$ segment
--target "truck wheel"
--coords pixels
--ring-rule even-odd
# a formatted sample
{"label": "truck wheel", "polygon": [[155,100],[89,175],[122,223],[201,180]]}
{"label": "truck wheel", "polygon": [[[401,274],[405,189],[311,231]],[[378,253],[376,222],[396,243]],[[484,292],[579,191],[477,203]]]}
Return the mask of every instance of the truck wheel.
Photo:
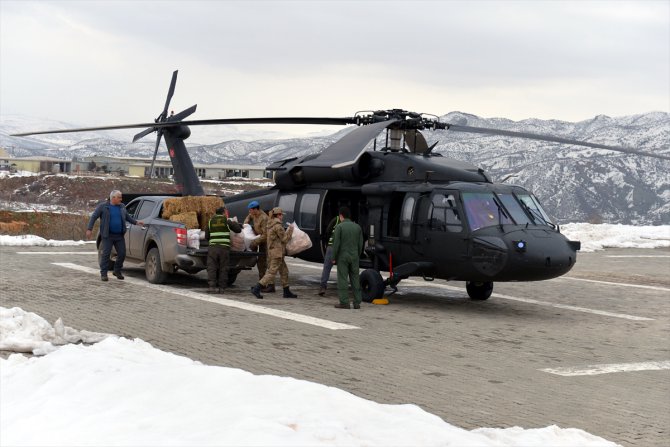
{"label": "truck wheel", "polygon": [[145,274],[148,281],[153,284],[164,284],[167,278],[167,273],[162,270],[160,256],[158,248],[154,247],[148,253],[145,260]]}
{"label": "truck wheel", "polygon": [[466,284],[466,289],[469,296],[472,300],[487,300],[491,296],[493,289],[493,282],[470,282],[469,280]]}
{"label": "truck wheel", "polygon": [[239,270],[230,270],[228,271],[228,275],[227,286],[229,287],[233,285],[234,284],[239,273]]}
{"label": "truck wheel", "polygon": [[362,297],[362,300],[366,302],[371,302],[375,299],[382,298],[385,289],[385,285],[381,275],[379,272],[373,269],[365,269],[360,276],[360,281]]}

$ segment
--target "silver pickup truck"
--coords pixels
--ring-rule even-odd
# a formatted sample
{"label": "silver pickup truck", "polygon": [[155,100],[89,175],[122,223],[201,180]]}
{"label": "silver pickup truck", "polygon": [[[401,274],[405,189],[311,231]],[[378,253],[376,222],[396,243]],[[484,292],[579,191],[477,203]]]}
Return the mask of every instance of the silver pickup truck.
{"label": "silver pickup truck", "polygon": [[[127,223],[127,230],[125,234],[126,250],[126,261],[140,263],[144,263],[146,277],[149,282],[156,284],[165,283],[169,274],[175,273],[180,269],[190,274],[194,274],[206,269],[208,248],[206,240],[200,240],[200,248],[192,248],[187,246],[187,230],[184,224],[161,218],[163,202],[173,196],[140,196],[130,201],[126,207],[128,213],[136,219],[144,222],[143,226],[131,225]],[[255,266],[259,255],[265,255],[265,253],[231,251],[228,279],[228,285],[233,285],[240,270],[247,270]],[[102,252],[100,234],[96,241],[99,258]],[[115,256],[114,251],[110,258],[110,269],[112,269]]]}

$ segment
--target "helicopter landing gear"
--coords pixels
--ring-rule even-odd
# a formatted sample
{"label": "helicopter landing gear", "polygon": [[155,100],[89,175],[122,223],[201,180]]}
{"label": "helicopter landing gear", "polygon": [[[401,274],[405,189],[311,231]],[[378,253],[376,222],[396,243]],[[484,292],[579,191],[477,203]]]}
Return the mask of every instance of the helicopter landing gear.
{"label": "helicopter landing gear", "polygon": [[383,297],[385,286],[384,281],[380,273],[373,269],[366,269],[361,273],[360,278],[361,291],[362,295],[362,300],[366,302],[371,302],[375,299]]}
{"label": "helicopter landing gear", "polygon": [[475,282],[467,281],[466,284],[466,289],[469,296],[472,300],[487,300],[491,296],[493,289],[493,282]]}

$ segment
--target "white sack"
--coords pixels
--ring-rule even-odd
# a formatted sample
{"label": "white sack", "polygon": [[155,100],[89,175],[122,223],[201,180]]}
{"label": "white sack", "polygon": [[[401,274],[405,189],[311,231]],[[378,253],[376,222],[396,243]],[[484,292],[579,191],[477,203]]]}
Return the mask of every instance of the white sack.
{"label": "white sack", "polygon": [[200,229],[188,229],[187,232],[187,247],[198,249],[200,248]]}
{"label": "white sack", "polygon": [[294,227],[293,231],[292,236],[286,246],[286,254],[292,256],[305,250],[309,249],[312,245],[311,239],[309,237],[305,232],[298,228],[298,227],[294,222],[289,225]]}
{"label": "white sack", "polygon": [[250,246],[252,242],[261,236],[254,233],[253,227],[249,224],[244,224],[241,234],[243,235],[244,241],[244,250],[251,251]]}
{"label": "white sack", "polygon": [[[236,233],[230,230],[230,234],[231,248],[232,251],[244,251],[245,247],[244,238],[242,232]],[[237,222],[237,217],[235,216],[227,220]]]}

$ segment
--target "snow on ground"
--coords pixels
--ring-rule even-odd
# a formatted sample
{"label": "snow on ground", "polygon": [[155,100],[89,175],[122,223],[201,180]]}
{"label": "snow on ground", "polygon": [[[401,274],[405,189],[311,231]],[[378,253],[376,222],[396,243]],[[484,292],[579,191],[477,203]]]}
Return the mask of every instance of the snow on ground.
{"label": "snow on ground", "polygon": [[[655,248],[670,247],[670,225],[652,226],[643,226],[600,224],[572,223],[561,226],[561,231],[568,239],[581,241],[581,252],[590,252],[607,248]],[[47,246],[70,245],[82,245],[84,241],[63,241],[45,240],[36,236],[12,236],[0,235],[0,245],[38,245]],[[31,243],[32,238],[36,238],[34,243]]]}
{"label": "snow on ground", "polygon": [[[61,446],[113,445],[118,446],[178,445],[201,446],[470,446],[611,446],[615,444],[579,429],[551,426],[536,429],[510,428],[483,428],[470,431],[454,426],[412,404],[396,405],[379,404],[333,387],[287,377],[256,375],[239,369],[205,365],[187,358],[158,350],[140,339],[133,340],[65,328],[59,318],[54,329],[44,318],[18,308],[0,308],[0,350],[24,351],[32,345],[37,353],[50,352],[41,357],[26,357],[17,353],[0,360],[0,445]],[[81,340],[87,344],[68,344],[57,349],[54,345]]]}
{"label": "snow on ground", "polygon": [[85,241],[81,240],[77,241],[71,240],[54,240],[50,239],[48,240],[38,236],[32,235],[13,236],[5,235],[0,235],[0,245],[9,246],[68,246],[83,245],[87,243],[93,243],[96,241]]}

